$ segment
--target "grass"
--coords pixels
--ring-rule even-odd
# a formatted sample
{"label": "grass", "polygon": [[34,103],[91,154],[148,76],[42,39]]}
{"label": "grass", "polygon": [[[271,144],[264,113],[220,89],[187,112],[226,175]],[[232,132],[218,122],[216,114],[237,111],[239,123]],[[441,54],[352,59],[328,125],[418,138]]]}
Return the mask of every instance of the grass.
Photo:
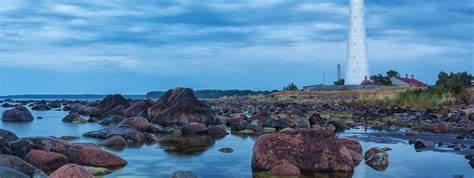
{"label": "grass", "polygon": [[456,100],[457,100],[454,94],[449,92],[447,93],[440,93],[429,90],[417,89],[412,90],[407,90],[403,92],[395,93],[391,93],[379,94],[372,96],[365,97],[358,100],[351,101],[351,102],[345,104],[354,105],[374,105],[395,106],[415,108],[419,109],[428,108],[439,107],[445,105],[450,105],[455,104]]}

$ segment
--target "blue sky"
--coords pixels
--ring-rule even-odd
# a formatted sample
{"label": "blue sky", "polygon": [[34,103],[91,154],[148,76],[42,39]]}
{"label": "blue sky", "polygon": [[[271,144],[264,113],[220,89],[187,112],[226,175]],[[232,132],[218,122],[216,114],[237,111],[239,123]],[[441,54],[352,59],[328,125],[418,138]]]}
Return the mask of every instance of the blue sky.
{"label": "blue sky", "polygon": [[[17,94],[74,94],[87,93],[102,94],[109,93],[142,94],[152,90],[165,90],[178,86],[184,86],[199,89],[247,89],[264,90],[279,89],[293,81],[299,86],[323,83],[323,73],[328,84],[337,78],[336,65],[341,63],[344,70],[348,17],[348,0],[236,0],[232,1],[224,0],[201,1],[191,0],[164,0],[160,1],[134,0],[98,1],[0,0],[0,95]],[[441,70],[450,72],[467,71],[474,73],[474,0],[366,0],[370,74],[380,73],[391,69],[410,74],[428,83],[433,83]]]}

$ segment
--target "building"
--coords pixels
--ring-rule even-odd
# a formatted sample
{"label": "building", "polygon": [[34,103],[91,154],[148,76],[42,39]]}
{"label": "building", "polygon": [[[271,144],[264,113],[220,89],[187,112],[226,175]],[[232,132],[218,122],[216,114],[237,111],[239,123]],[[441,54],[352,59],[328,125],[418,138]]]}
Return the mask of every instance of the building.
{"label": "building", "polygon": [[345,85],[359,85],[363,81],[365,76],[369,76],[368,57],[366,36],[365,15],[364,4],[364,0],[350,0],[350,23],[348,35],[347,54],[346,62]]}
{"label": "building", "polygon": [[399,76],[393,77],[390,78],[391,81],[393,85],[398,86],[414,86],[423,88],[427,88],[428,86],[428,85],[416,79],[415,79],[413,75],[412,74],[410,79],[407,74],[405,77],[405,78]]}

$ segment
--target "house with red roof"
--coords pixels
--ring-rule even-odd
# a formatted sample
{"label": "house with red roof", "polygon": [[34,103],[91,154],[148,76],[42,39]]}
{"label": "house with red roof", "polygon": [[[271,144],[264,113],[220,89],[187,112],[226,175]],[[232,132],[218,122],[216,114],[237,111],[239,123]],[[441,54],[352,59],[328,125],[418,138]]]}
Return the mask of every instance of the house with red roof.
{"label": "house with red roof", "polygon": [[405,77],[405,78],[399,76],[393,77],[390,78],[391,81],[393,85],[398,86],[414,86],[423,88],[427,88],[428,86],[428,85],[416,79],[415,79],[413,75],[412,74],[410,79],[407,74]]}

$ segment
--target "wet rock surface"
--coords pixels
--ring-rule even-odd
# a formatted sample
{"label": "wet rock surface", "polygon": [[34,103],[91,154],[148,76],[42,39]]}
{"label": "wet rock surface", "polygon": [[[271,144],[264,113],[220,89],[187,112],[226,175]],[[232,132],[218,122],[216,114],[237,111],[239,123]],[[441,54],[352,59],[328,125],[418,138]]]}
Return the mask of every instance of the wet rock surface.
{"label": "wet rock surface", "polygon": [[161,125],[166,126],[183,126],[192,122],[200,123],[206,125],[212,125],[219,124],[218,120],[215,116],[210,106],[196,98],[192,89],[186,88],[176,88],[167,92],[152,106],[148,110],[149,115],[152,119],[152,123]]}
{"label": "wet rock surface", "polygon": [[11,122],[29,122],[33,121],[33,117],[31,113],[26,107],[22,106],[18,106],[14,108],[9,110],[4,111],[2,115],[2,121]]}
{"label": "wet rock surface", "polygon": [[89,172],[82,166],[75,164],[68,164],[64,166],[63,166],[54,172],[48,177],[53,178],[64,178],[68,177],[93,178],[93,175]]}
{"label": "wet rock surface", "polygon": [[365,163],[376,170],[381,171],[386,170],[388,166],[389,162],[388,154],[382,149],[377,147],[373,147],[365,152],[364,157]]}
{"label": "wet rock surface", "polygon": [[290,129],[283,132],[268,134],[262,136],[258,138],[254,146],[252,160],[252,167],[264,170],[269,170],[278,165],[288,163],[296,166],[302,171],[352,171],[354,163],[349,151],[342,143],[340,143],[334,134],[328,131],[307,129],[294,130]]}

